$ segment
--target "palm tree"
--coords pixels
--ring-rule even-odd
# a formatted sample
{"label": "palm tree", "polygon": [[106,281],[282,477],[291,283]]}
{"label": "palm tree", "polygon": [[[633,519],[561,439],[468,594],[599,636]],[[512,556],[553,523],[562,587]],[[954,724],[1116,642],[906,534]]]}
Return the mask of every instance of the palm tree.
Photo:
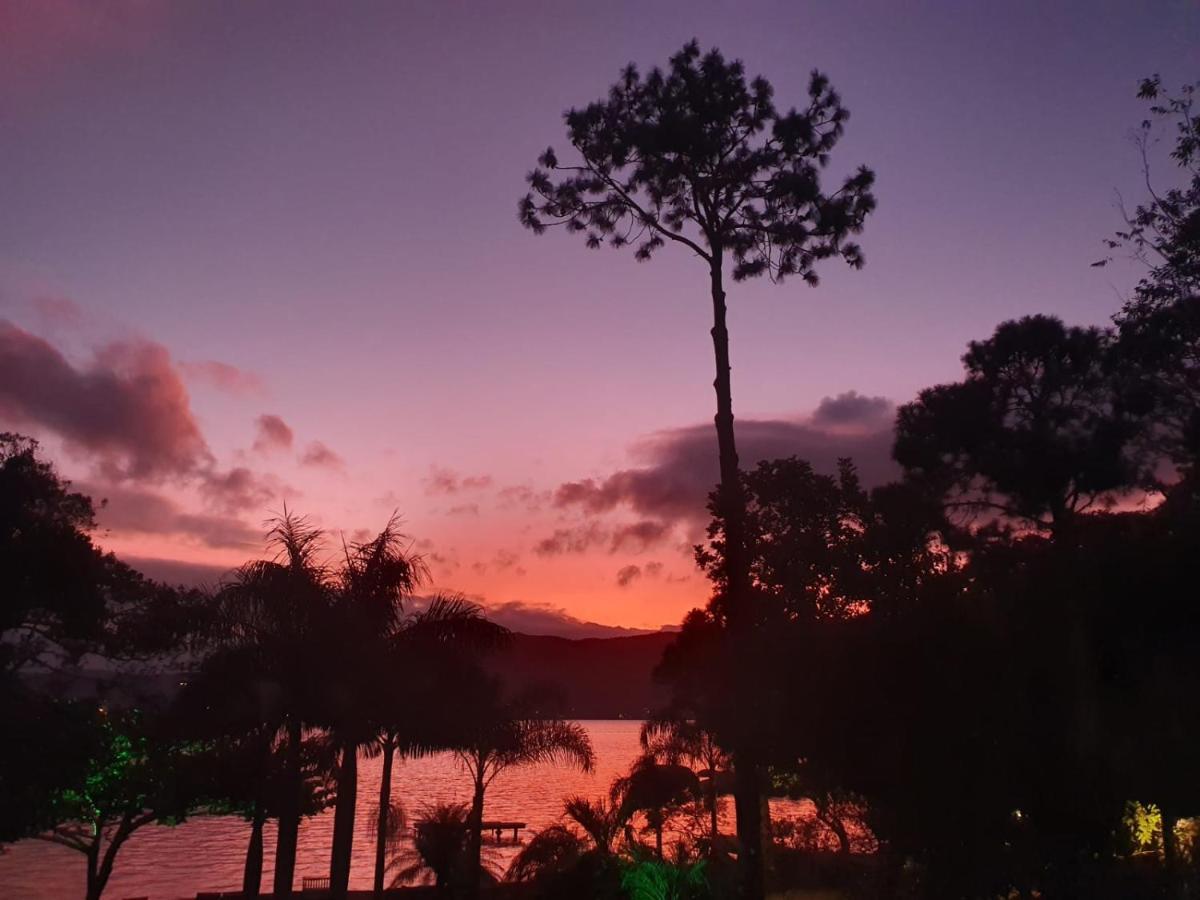
{"label": "palm tree", "polygon": [[[399,632],[404,614],[404,602],[426,578],[426,570],[419,556],[408,552],[409,541],[399,530],[399,519],[394,515],[373,540],[343,545],[343,561],[333,577],[331,649],[336,657],[326,688],[324,716],[340,758],[330,866],[330,893],[335,899],[346,895],[351,864],[357,787],[357,762],[360,749],[377,741],[386,695],[378,686],[387,683],[392,639]],[[380,808],[385,819],[391,804],[381,797]]]}
{"label": "palm tree", "polygon": [[[410,540],[400,531],[396,515],[373,540],[343,546],[343,560],[334,577],[334,602],[337,660],[328,680],[327,720],[341,755],[330,872],[331,897],[344,897],[348,888],[357,790],[357,758],[361,749],[384,756],[376,837],[375,892],[382,894],[393,762],[396,753],[421,754],[453,746],[458,736],[446,723],[462,724],[449,715],[449,696],[458,680],[452,670],[465,667],[464,654],[490,648],[504,639],[509,632],[484,618],[482,608],[459,595],[437,594],[419,612],[411,609],[414,591],[427,580],[427,569],[419,555],[409,552]],[[405,690],[379,691],[380,684],[404,684]]]}
{"label": "palm tree", "polygon": [[382,812],[377,822],[374,891],[378,897],[384,889],[393,765],[397,754],[410,757],[452,748],[461,738],[463,722],[454,712],[453,696],[466,690],[464,679],[472,675],[463,655],[490,649],[508,638],[509,631],[485,619],[482,608],[459,594],[435,594],[421,610],[404,617],[388,648],[392,661],[391,683],[402,683],[406,689],[390,691],[382,698],[386,707],[379,716],[384,725],[364,748],[368,756],[383,756],[378,807]]}
{"label": "palm tree", "polygon": [[696,720],[662,716],[649,719],[642,725],[640,741],[646,755],[660,762],[671,764],[685,763],[694,768],[700,767],[696,773],[701,780],[704,802],[710,821],[709,846],[714,852],[719,842],[719,797],[732,791],[731,757],[717,742],[712,732],[704,728]]}
{"label": "palm tree", "polygon": [[603,799],[591,800],[574,795],[565,801],[563,814],[568,823],[549,826],[535,834],[513,860],[506,874],[507,880],[540,885],[545,896],[600,896],[615,895],[618,884],[617,868],[614,864],[614,845],[626,824],[627,816],[620,805]]}
{"label": "palm tree", "polygon": [[[586,773],[594,769],[595,755],[587,731],[580,724],[540,712],[532,694],[503,701],[494,680],[483,684],[481,702],[474,711],[471,736],[455,754],[472,779],[473,794],[470,812],[469,859],[477,868],[480,859],[482,840],[481,830],[486,790],[501,772],[514,767],[546,763],[574,765]],[[478,882],[472,880],[471,895],[478,895]]]}
{"label": "palm tree", "polygon": [[329,598],[329,578],[318,557],[322,532],[285,508],[283,514],[269,522],[268,547],[275,550],[274,557],[244,564],[216,595],[217,625],[221,642],[248,655],[263,686],[260,715],[264,722],[273,723],[282,735],[283,770],[278,809],[278,824],[273,894],[278,897],[291,895],[304,783],[303,733],[306,723],[311,722],[319,683],[312,661],[320,656]]}
{"label": "palm tree", "polygon": [[392,859],[388,867],[394,871],[391,887],[431,880],[439,894],[448,894],[454,889],[465,884],[478,883],[481,876],[494,880],[489,867],[481,869],[479,862],[471,860],[468,848],[470,829],[468,807],[464,804],[441,804],[427,808],[413,829],[413,846],[410,852],[397,854]]}
{"label": "palm tree", "polygon": [[628,775],[614,781],[611,792],[612,803],[620,808],[622,817],[627,821],[637,811],[645,816],[648,828],[655,833],[655,851],[659,859],[663,859],[663,835],[666,823],[676,807],[695,799],[699,792],[699,782],[695,773],[686,766],[670,763],[659,763],[653,757],[643,756],[635,762]]}

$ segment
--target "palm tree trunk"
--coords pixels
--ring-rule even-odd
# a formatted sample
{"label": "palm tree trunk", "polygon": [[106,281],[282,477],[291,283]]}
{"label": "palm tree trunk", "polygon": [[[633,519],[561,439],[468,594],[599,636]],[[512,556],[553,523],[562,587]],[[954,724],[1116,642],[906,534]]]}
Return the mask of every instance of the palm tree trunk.
{"label": "palm tree trunk", "polygon": [[260,896],[264,846],[263,835],[265,817],[260,804],[256,803],[254,808],[251,822],[252,828],[244,866],[242,893],[244,897],[256,897]]}
{"label": "palm tree trunk", "polygon": [[715,769],[709,769],[714,773],[709,779],[708,797],[710,818],[710,853],[716,854],[716,846],[719,836],[719,797],[716,784]]}
{"label": "palm tree trunk", "polygon": [[290,897],[292,892],[300,815],[300,794],[302,787],[301,758],[301,723],[294,719],[288,721],[284,763],[285,773],[285,788],[280,799],[275,865],[273,880],[273,897]]}
{"label": "palm tree trunk", "polygon": [[266,822],[266,817],[263,813],[262,805],[255,803],[250,822],[250,843],[246,847],[246,864],[241,872],[241,896],[258,896],[263,888],[263,827]]}
{"label": "palm tree trunk", "polygon": [[[717,432],[720,470],[719,499],[725,534],[726,587],[724,609],[729,628],[735,637],[745,633],[752,625],[749,591],[749,570],[745,544],[745,498],[741,487],[732,408],[731,372],[722,267],[723,252],[719,245],[712,247],[711,292],[713,311],[712,337],[716,369],[714,384],[717,400],[717,412],[714,420]],[[738,838],[740,842],[739,860],[742,870],[742,895],[745,900],[760,900],[764,895],[762,821],[757,763],[743,751],[735,755],[734,788]],[[738,670],[729,674],[741,681],[741,660],[736,660]],[[743,693],[753,686],[743,685]]]}
{"label": "palm tree trunk", "polygon": [[478,898],[480,889],[482,829],[485,789],[482,772],[476,777],[470,814],[468,836],[468,898]]}
{"label": "palm tree trunk", "polygon": [[386,863],[387,837],[389,828],[390,799],[393,763],[395,750],[395,745],[390,736],[385,737],[379,799],[379,819],[377,824],[376,849],[373,889],[376,896],[380,898],[384,889],[384,878]]}
{"label": "palm tree trunk", "polygon": [[337,791],[330,870],[330,897],[334,900],[344,900],[347,894],[351,863],[357,787],[357,745],[353,742],[348,742],[343,745],[337,783]]}

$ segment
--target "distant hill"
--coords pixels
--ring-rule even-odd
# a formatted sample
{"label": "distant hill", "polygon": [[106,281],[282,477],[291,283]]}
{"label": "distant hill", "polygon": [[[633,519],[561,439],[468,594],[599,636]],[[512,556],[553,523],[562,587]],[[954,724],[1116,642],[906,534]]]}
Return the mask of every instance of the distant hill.
{"label": "distant hill", "polygon": [[[537,685],[551,685],[562,693],[566,701],[565,715],[575,718],[641,718],[667,700],[666,691],[652,680],[652,672],[677,633],[658,632],[642,635],[607,638],[570,639],[557,636],[514,634],[511,643],[488,658],[485,665],[514,691]],[[185,671],[129,673],[101,667],[78,671],[28,676],[28,683],[47,693],[115,706],[152,705],[169,701],[189,676]]]}
{"label": "distant hill", "polygon": [[564,694],[567,704],[566,714],[575,718],[640,718],[666,701],[667,692],[653,681],[652,673],[664,650],[678,636],[670,631],[625,637],[574,639],[551,636],[516,634],[510,645],[489,657],[488,668],[504,679],[513,690],[540,683],[553,685]]}

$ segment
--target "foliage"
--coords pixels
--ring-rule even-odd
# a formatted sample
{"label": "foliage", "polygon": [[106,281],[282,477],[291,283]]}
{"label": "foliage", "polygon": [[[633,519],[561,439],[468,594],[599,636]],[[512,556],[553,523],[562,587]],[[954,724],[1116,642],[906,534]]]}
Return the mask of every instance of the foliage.
{"label": "foliage", "polygon": [[1032,316],[1001,324],[988,340],[971,342],[963,360],[967,375],[961,382],[924,389],[916,401],[899,409],[894,456],[911,476],[942,497],[948,510],[965,514],[966,521],[1002,518],[1026,527],[1061,528],[1079,513],[1111,504],[1120,492],[1142,483],[1140,461],[1133,452],[1139,421],[1125,412],[1118,382],[1110,376],[1112,336],[1101,329],[1069,327],[1051,316]]}
{"label": "foliage", "polygon": [[637,859],[625,865],[622,875],[621,883],[631,900],[700,900],[713,896],[705,873],[706,863],[702,861],[691,863],[675,864],[659,859]]}
{"label": "foliage", "polygon": [[648,259],[669,240],[710,261],[728,252],[734,260],[734,279],[766,274],[778,279],[796,274],[815,285],[815,263],[838,255],[855,267],[863,264],[860,248],[845,238],[861,230],[864,218],[874,207],[872,172],[862,167],[835,191],[823,194],[819,179],[849,115],[824,74],[812,73],[807,107],[780,113],[774,105],[772,86],[760,76],[747,82],[741,61],[728,61],[715,49],[703,54],[693,41],[671,58],[668,72],[655,68],[644,77],[630,64],[605,99],[565,114],[568,139],[578,159],[563,165],[553,149],[547,149],[528,178],[531,190],[520,204],[520,221],[538,234],[554,224],[583,235],[590,247],[635,245],[638,260]]}

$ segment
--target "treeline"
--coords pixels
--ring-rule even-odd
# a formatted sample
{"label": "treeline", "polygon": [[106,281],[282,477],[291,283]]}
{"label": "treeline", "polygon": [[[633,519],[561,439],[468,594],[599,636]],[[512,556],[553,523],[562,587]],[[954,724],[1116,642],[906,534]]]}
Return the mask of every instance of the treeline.
{"label": "treeline", "polygon": [[[0,565],[5,581],[0,707],[7,737],[0,745],[0,841],[34,838],[65,846],[85,857],[87,900],[101,897],[128,837],[149,824],[174,825],[193,814],[241,816],[251,825],[242,886],[247,897],[262,891],[265,822],[277,822],[273,894],[286,897],[293,889],[300,820],[333,806],[333,843],[329,867],[332,896],[344,896],[348,887],[360,755],[382,756],[383,775],[375,804],[375,890],[437,873],[434,865],[405,865],[399,851],[406,813],[390,796],[396,757],[453,751],[471,777],[472,795],[463,818],[467,839],[456,853],[455,870],[479,873],[485,790],[498,773],[515,766],[552,761],[591,768],[594,754],[583,727],[560,718],[555,693],[530,688],[512,696],[480,665],[483,653],[506,642],[510,635],[460,595],[415,596],[427,579],[424,564],[392,520],[375,538],[330,552],[322,532],[291,512],[275,521],[268,536],[269,558],[247,562],[213,591],[181,590],[148,581],[91,542],[95,511],[89,498],[73,492],[27,438],[5,434],[0,437]],[[37,690],[48,671],[69,675],[84,661],[126,687],[140,682],[122,674],[163,669],[186,673],[177,695],[135,698],[113,707]],[[466,886],[469,894],[480,889],[477,877]]]}
{"label": "treeline", "polygon": [[879,839],[880,857],[860,886],[878,896],[975,897],[1200,896],[1196,749],[1200,744],[1200,238],[1200,126],[1191,114],[1191,89],[1172,100],[1151,79],[1141,86],[1155,116],[1176,129],[1173,157],[1186,175],[1183,186],[1151,197],[1110,244],[1146,259],[1149,271],[1109,328],[1079,328],[1041,314],[1001,324],[989,338],[969,344],[962,381],[929,388],[898,411],[894,455],[904,474],[896,483],[864,489],[850,459],[835,474],[817,473],[802,459],[769,460],[740,476],[746,502],[744,553],[750,560],[754,629],[728,630],[725,604],[730,537],[714,494],[714,521],[696,558],[716,585],[711,604],[691,614],[660,672],[675,688],[675,715],[704,723],[722,743],[761,761],[761,791],[793,791],[841,807]]}

